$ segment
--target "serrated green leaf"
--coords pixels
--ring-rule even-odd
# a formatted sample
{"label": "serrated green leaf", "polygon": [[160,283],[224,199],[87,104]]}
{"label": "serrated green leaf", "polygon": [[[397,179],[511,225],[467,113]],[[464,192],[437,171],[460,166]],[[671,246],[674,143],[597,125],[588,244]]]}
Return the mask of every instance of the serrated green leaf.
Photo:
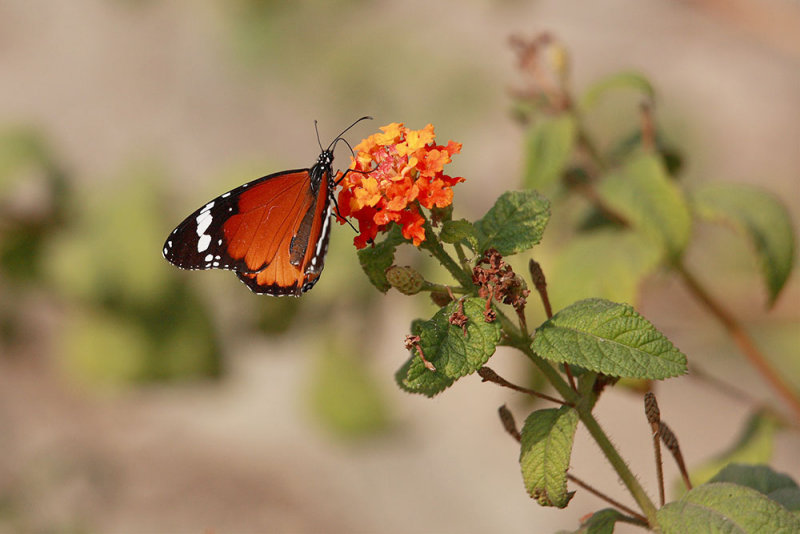
{"label": "serrated green leaf", "polygon": [[571,455],[574,437],[578,421],[578,412],[573,408],[566,405],[559,408],[536,410],[528,416],[521,431],[521,443],[520,462],[524,484],[529,494],[542,506],[555,506],[561,508],[566,507],[574,492],[567,492],[567,480],[566,475]]}
{"label": "serrated green leaf", "polygon": [[695,486],[705,483],[718,473],[726,466],[732,463],[755,464],[766,463],[771,458],[774,445],[774,438],[781,425],[775,416],[766,411],[759,411],[751,416],[745,424],[743,431],[736,441],[729,449],[698,467],[691,470],[690,479]]}
{"label": "serrated green leaf", "polygon": [[475,222],[474,226],[478,236],[479,248],[481,252],[493,247],[503,255],[510,255],[527,250],[539,243],[550,216],[549,201],[534,191],[509,191],[500,196],[493,206],[484,217]]}
{"label": "serrated green leaf", "polygon": [[500,327],[497,322],[487,323],[484,318],[485,300],[477,298],[464,298],[463,303],[463,313],[467,317],[466,336],[461,327],[450,324],[448,319],[459,307],[459,302],[453,302],[438,311],[431,320],[418,326],[421,346],[426,359],[436,367],[436,372],[426,369],[414,349],[414,356],[397,374],[398,383],[404,390],[432,396],[449,386],[454,380],[472,373],[485,364],[494,352],[500,337]]}
{"label": "serrated green leaf", "polygon": [[676,183],[669,179],[664,167],[658,156],[647,153],[639,153],[634,156],[619,170],[609,175],[600,183],[598,190],[603,200],[611,209],[620,214],[636,229],[663,246],[666,257],[671,260],[679,258],[689,241],[691,226],[690,212],[682,192]]}
{"label": "serrated green leaf", "polygon": [[425,367],[422,361],[415,352],[395,374],[395,379],[399,387],[406,392],[413,393],[422,394],[428,397],[432,397],[451,386],[455,381],[440,372],[431,371]]}
{"label": "serrated green leaf", "polygon": [[795,534],[800,531],[800,519],[779,504],[754,489],[725,482],[703,484],[690,491],[679,500],[667,504],[656,513],[663,534],[707,534],[711,533],[740,534]]}
{"label": "serrated green leaf", "polygon": [[603,95],[610,90],[614,89],[631,88],[641,93],[649,100],[654,99],[654,90],[648,79],[641,73],[633,71],[625,71],[609,75],[592,84],[583,94],[580,99],[580,106],[583,110],[587,111],[596,105]]}
{"label": "serrated green leaf", "polygon": [[451,220],[443,222],[440,234],[440,238],[443,242],[453,244],[466,240],[473,249],[478,248],[476,231],[471,222],[465,219]]}
{"label": "serrated green leaf", "polygon": [[401,244],[407,241],[402,235],[401,229],[394,223],[389,230],[385,239],[379,243],[367,247],[357,252],[360,264],[372,284],[383,293],[387,292],[391,286],[386,279],[385,273],[386,269],[392,265],[394,261],[394,255],[397,247]]}
{"label": "serrated green leaf", "polygon": [[730,225],[745,236],[753,245],[764,277],[769,295],[769,306],[773,304],[791,273],[794,259],[795,239],[790,218],[785,206],[773,195],[759,188],[740,184],[721,183],[707,185],[697,190],[692,194],[693,206],[698,215],[705,219]]}
{"label": "serrated green leaf", "polygon": [[631,306],[600,299],[586,299],[561,310],[538,328],[531,346],[533,350],[543,358],[561,363],[575,364],[590,370],[612,376],[655,379],[662,379],[684,374],[687,370],[686,356],[682,353],[646,319],[635,311]]}
{"label": "serrated green leaf", "polygon": [[558,180],[563,172],[569,160],[575,142],[577,131],[577,123],[574,116],[569,113],[554,117],[540,116],[526,134],[525,147],[525,154],[526,160],[524,178],[525,187],[538,190],[546,189]]}
{"label": "serrated green leaf", "polygon": [[552,270],[552,276],[548,276],[548,288],[550,299],[556,310],[578,300],[591,297],[604,298],[615,302],[636,303],[640,284],[657,266],[660,259],[660,248],[641,234],[627,230],[611,229],[604,229],[588,233],[580,234],[570,240],[560,253]]}

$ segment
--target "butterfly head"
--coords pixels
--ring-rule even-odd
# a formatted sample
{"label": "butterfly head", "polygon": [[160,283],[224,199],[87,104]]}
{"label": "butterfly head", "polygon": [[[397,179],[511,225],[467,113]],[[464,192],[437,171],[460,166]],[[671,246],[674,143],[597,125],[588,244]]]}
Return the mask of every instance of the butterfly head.
{"label": "butterfly head", "polygon": [[320,154],[317,161],[317,165],[324,167],[329,167],[332,165],[334,158],[332,150],[323,150]]}

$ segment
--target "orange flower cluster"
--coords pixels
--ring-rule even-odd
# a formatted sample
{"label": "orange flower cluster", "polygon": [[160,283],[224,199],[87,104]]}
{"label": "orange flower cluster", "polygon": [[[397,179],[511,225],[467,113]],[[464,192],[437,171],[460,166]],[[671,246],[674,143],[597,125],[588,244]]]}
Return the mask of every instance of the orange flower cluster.
{"label": "orange flower cluster", "polygon": [[363,248],[375,238],[378,232],[385,231],[392,221],[401,225],[403,236],[418,246],[425,240],[424,219],[419,208],[446,207],[452,203],[453,195],[451,187],[464,179],[460,177],[451,177],[443,174],[444,165],[450,162],[452,155],[460,152],[461,144],[451,141],[446,146],[436,145],[434,127],[430,124],[421,130],[410,130],[401,123],[392,123],[380,128],[382,132],[370,136],[355,147],[357,155],[341,183],[343,188],[339,193],[338,200],[341,216],[355,218],[359,225],[359,234],[353,241],[357,248]]}

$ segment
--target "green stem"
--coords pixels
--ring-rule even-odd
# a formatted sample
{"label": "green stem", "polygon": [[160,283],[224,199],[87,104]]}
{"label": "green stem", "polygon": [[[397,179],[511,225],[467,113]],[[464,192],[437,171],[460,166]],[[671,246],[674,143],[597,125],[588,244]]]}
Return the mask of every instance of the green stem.
{"label": "green stem", "polygon": [[447,292],[448,290],[455,294],[465,294],[469,292],[469,290],[459,286],[447,286],[443,284],[439,284],[427,282],[426,281],[420,291],[426,291]]}
{"label": "green stem", "polygon": [[521,346],[515,343],[514,346],[526,354],[542,373],[551,385],[557,390],[564,400],[573,405],[577,404],[580,398],[576,391],[572,389],[567,382],[553,365],[548,361],[542,358],[537,354],[527,345]]}
{"label": "green stem", "polygon": [[461,267],[445,250],[432,229],[427,219],[424,224],[426,239],[420,246],[431,253],[453,276],[463,288],[468,288],[474,287],[471,276],[466,273]]}
{"label": "green stem", "polygon": [[468,261],[465,253],[461,244],[462,243],[456,243],[453,245],[456,251],[457,256],[462,268],[466,272],[469,270],[468,265]]}
{"label": "green stem", "polygon": [[589,409],[579,404],[576,408],[581,420],[619,476],[647,518],[650,527],[657,527],[656,507],[607,436]]}

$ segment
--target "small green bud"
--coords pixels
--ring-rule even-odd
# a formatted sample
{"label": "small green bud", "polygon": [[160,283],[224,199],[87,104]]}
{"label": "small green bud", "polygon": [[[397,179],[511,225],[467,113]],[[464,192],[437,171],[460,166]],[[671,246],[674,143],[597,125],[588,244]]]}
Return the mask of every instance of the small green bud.
{"label": "small green bud", "polygon": [[422,289],[424,282],[422,275],[412,268],[408,266],[401,267],[393,265],[388,268],[385,272],[386,278],[390,285],[405,295],[413,295],[417,293]]}

